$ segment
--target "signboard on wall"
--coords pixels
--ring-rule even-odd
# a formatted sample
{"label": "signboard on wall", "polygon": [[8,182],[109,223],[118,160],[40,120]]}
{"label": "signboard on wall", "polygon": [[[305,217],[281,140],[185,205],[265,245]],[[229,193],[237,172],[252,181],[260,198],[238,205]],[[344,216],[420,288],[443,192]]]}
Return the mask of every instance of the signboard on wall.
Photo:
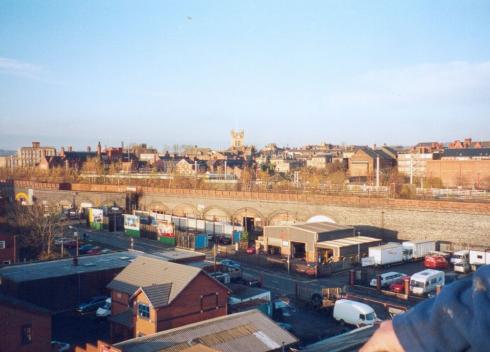
{"label": "signboard on wall", "polygon": [[89,221],[90,227],[96,230],[102,230],[103,226],[103,211],[102,209],[94,208],[90,208],[89,211]]}
{"label": "signboard on wall", "polygon": [[171,222],[163,221],[158,221],[157,224],[157,228],[158,236],[161,237],[173,237],[175,236],[174,231],[174,227],[172,223]]}
{"label": "signboard on wall", "polygon": [[140,229],[140,221],[138,216],[136,215],[124,214],[124,227],[125,229],[139,231]]}

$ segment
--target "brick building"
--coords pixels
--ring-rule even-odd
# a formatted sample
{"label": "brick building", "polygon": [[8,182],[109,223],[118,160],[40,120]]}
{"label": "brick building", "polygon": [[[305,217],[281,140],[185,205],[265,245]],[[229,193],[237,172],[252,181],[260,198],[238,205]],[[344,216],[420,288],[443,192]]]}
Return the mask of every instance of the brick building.
{"label": "brick building", "polygon": [[47,352],[51,351],[51,315],[48,311],[31,304],[0,293],[0,329],[1,333],[0,342],[0,352]]}
{"label": "brick building", "polygon": [[363,178],[368,180],[374,178],[376,171],[378,157],[379,159],[379,164],[380,172],[386,173],[391,171],[396,165],[397,161],[390,150],[377,149],[365,148],[361,148],[356,151],[349,160],[349,169],[350,177]]}
{"label": "brick building", "polygon": [[16,251],[15,244],[15,236],[4,233],[0,231],[0,266],[13,263],[15,262]]}
{"label": "brick building", "polygon": [[192,323],[220,316],[226,315],[229,290],[199,268],[163,261],[159,259],[143,257],[138,257],[119,274],[114,279],[108,286],[111,291],[112,302],[111,327],[111,337],[113,341],[119,341],[134,337],[146,335]]}
{"label": "brick building", "polygon": [[431,160],[427,161],[426,173],[426,177],[431,178],[437,178],[441,179],[443,186],[447,188],[453,188],[457,187],[483,189],[490,189],[490,160],[468,160],[446,159],[440,160]]}

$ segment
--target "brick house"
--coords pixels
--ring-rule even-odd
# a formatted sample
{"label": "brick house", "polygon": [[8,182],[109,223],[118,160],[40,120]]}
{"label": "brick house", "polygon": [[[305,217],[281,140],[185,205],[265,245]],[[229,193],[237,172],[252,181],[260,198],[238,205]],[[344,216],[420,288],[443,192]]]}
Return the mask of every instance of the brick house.
{"label": "brick house", "polygon": [[115,342],[134,337],[142,336],[227,314],[227,306],[229,291],[226,287],[200,269],[193,267],[164,261],[154,258],[138,257],[119,274],[114,279],[108,286],[111,291],[112,302],[111,331],[111,339]]}
{"label": "brick house", "polygon": [[378,156],[379,158],[379,167],[381,172],[388,172],[396,166],[396,159],[389,150],[365,148],[361,148],[356,151],[349,160],[349,169],[350,177],[363,178],[368,180],[373,178],[376,172]]}
{"label": "brick house", "polygon": [[0,352],[36,352],[51,351],[51,316],[48,310],[38,307],[34,305],[6,295],[0,294],[0,329],[1,333],[0,344]]}
{"label": "brick house", "polygon": [[4,233],[0,232],[0,266],[2,265],[9,264],[13,263],[15,260],[15,250],[16,252],[15,245],[15,240],[14,236]]}

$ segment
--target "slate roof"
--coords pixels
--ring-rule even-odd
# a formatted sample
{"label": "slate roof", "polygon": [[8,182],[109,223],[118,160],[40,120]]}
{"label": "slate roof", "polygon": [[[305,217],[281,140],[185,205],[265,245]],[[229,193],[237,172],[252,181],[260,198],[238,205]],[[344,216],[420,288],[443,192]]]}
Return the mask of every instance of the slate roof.
{"label": "slate roof", "polygon": [[363,151],[372,158],[375,159],[376,159],[378,155],[380,158],[381,159],[393,160],[394,158],[384,151],[380,149],[376,149],[376,150],[369,148],[364,148],[366,147],[359,149]]}
{"label": "slate roof", "polygon": [[297,339],[292,335],[278,326],[273,321],[257,310],[248,311],[215,318],[195,323],[122,342],[113,346],[124,352],[141,352],[182,351],[183,347],[200,344],[224,352],[262,352],[280,350],[282,343],[286,346],[296,343]]}
{"label": "slate roof", "polygon": [[442,157],[490,157],[490,148],[469,148],[465,149],[445,149],[443,152]]}
{"label": "slate roof", "polygon": [[133,296],[140,287],[147,295],[150,294],[158,305],[164,302],[169,305],[201,271],[201,269],[190,266],[169,262],[154,258],[139,256],[132,262],[111,281],[107,287],[110,289],[126,293]]}
{"label": "slate roof", "polygon": [[165,306],[169,304],[169,299],[172,287],[172,283],[166,283],[162,284],[157,284],[140,288],[136,293],[137,294],[140,290],[145,294],[154,308],[157,308]]}

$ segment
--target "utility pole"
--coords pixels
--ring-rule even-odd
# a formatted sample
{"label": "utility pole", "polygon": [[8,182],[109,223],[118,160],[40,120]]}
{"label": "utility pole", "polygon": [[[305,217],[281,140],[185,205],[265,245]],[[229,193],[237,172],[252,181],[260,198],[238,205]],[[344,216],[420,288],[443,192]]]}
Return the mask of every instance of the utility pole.
{"label": "utility pole", "polygon": [[379,155],[377,155],[376,160],[376,186],[378,189],[379,185],[380,168],[379,162],[380,164],[380,160]]}

